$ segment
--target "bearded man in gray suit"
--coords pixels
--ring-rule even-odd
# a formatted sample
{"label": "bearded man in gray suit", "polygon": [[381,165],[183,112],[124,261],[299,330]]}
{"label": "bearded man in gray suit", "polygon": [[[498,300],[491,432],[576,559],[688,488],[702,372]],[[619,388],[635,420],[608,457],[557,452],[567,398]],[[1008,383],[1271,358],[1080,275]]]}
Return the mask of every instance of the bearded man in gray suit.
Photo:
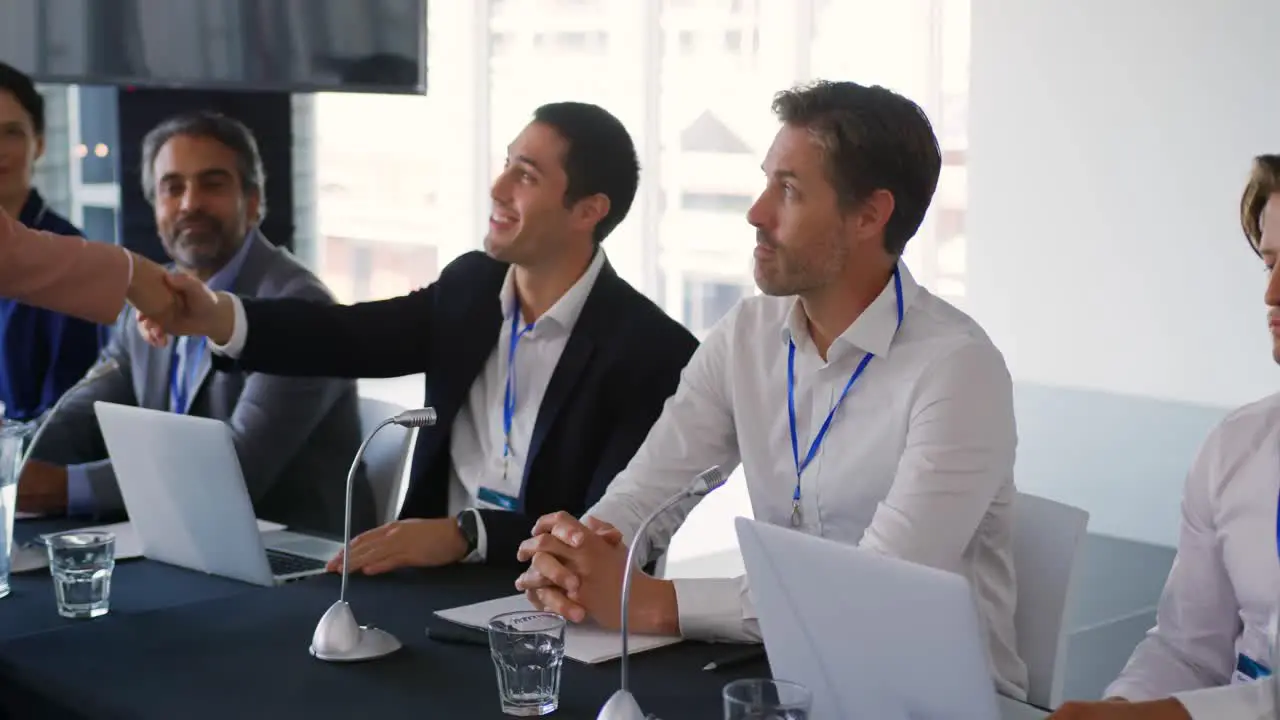
{"label": "bearded man in gray suit", "polygon": [[[133,309],[126,309],[103,359],[118,365],[76,388],[51,418],[19,482],[19,510],[105,517],[122,513],[123,502],[92,408],[96,400],[218,419],[230,425],[238,458],[257,517],[312,531],[341,533],[344,515],[346,472],[361,440],[355,382],[329,378],[288,378],[256,373],[212,373],[206,340],[195,337],[177,338],[161,349],[150,346],[137,331]],[[142,174],[144,192],[153,204],[161,242],[179,270],[194,275],[214,289],[260,298],[288,297],[323,303],[335,301],[320,280],[287,252],[271,245],[257,228],[265,213],[264,174],[254,135],[240,122],[216,113],[199,113],[167,119],[148,134],[143,143]],[[353,526],[356,531],[374,526],[372,491],[362,475],[354,490]]]}

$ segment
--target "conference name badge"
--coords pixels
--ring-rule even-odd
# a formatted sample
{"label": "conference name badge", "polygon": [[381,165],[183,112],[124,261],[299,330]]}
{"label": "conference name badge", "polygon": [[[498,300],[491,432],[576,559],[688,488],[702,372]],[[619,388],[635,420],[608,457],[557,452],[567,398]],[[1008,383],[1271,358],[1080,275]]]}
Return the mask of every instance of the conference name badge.
{"label": "conference name badge", "polygon": [[486,487],[480,487],[477,492],[477,499],[480,504],[488,509],[494,509],[512,512],[516,511],[518,504],[518,499],[514,497],[496,491]]}
{"label": "conference name badge", "polygon": [[1272,674],[1270,669],[1264,665],[1243,654],[1239,654],[1236,669],[1233,675],[1233,684],[1245,683],[1266,678]]}

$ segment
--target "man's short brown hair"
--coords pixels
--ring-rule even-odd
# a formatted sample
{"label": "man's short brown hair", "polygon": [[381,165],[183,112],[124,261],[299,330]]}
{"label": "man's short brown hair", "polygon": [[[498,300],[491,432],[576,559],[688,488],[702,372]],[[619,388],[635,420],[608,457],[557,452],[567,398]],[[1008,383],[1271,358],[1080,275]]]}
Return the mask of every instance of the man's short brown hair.
{"label": "man's short brown hair", "polygon": [[1280,155],[1261,155],[1254,158],[1251,174],[1241,199],[1240,214],[1242,230],[1255,251],[1259,253],[1262,234],[1261,217],[1267,203],[1273,194],[1280,193]]}

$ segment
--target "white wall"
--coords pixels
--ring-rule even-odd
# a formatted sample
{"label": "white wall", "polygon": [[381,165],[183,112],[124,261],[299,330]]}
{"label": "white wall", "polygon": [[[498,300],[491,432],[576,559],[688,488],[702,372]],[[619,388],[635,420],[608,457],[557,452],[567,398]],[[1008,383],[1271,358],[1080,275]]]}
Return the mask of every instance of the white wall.
{"label": "white wall", "polygon": [[1082,505],[1093,513],[1091,529],[1154,542],[1174,543],[1182,474],[1204,433],[1224,410],[1274,392],[1280,374],[1270,358],[1262,298],[1265,276],[1238,229],[1238,200],[1253,154],[1280,151],[1280,70],[1272,50],[1280,23],[1280,4],[1272,0],[1222,0],[1172,3],[1165,0],[1030,2],[1023,0],[973,0],[970,123],[968,266],[969,309],[1003,349],[1017,382],[1032,389],[1018,406],[1023,439],[1018,478],[1022,488]]}

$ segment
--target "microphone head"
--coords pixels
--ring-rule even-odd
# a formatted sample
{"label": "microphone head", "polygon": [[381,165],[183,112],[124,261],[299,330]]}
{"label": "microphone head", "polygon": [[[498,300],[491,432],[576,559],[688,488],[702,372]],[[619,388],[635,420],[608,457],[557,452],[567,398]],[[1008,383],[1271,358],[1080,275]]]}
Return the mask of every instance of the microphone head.
{"label": "microphone head", "polygon": [[725,483],[727,479],[719,466],[714,466],[700,473],[694,478],[690,491],[693,496],[698,497],[704,496],[717,489]]}
{"label": "microphone head", "polygon": [[435,409],[431,407],[405,411],[393,418],[393,423],[409,428],[419,428],[433,426],[436,422],[437,417]]}

